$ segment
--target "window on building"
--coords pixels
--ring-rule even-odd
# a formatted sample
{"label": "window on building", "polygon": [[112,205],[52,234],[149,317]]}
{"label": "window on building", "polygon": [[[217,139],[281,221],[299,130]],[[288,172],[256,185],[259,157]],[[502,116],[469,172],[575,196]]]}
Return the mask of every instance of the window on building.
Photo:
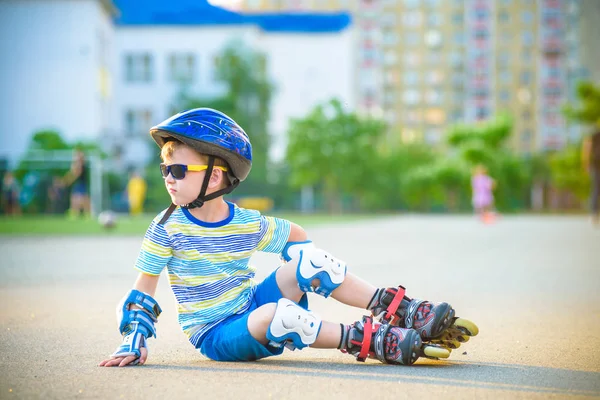
{"label": "window on building", "polygon": [[421,2],[421,0],[404,0],[404,6],[407,8],[415,8],[419,6]]}
{"label": "window on building", "polygon": [[420,111],[413,109],[408,109],[405,114],[404,117],[404,123],[409,125],[413,125],[413,126],[417,124],[421,121]]}
{"label": "window on building", "polygon": [[464,22],[464,16],[462,12],[454,12],[452,16],[452,20],[455,25],[462,25]]}
{"label": "window on building", "polygon": [[406,52],[404,56],[404,61],[406,65],[411,67],[415,67],[420,65],[420,57],[418,53],[414,52]]}
{"label": "window on building", "polygon": [[510,71],[508,70],[501,70],[499,76],[500,74],[500,79],[503,84],[506,84],[511,83],[512,79],[512,75]]}
{"label": "window on building", "polygon": [[498,54],[498,66],[502,68],[506,68],[509,66],[510,60],[510,56],[508,52],[507,51],[503,51]]}
{"label": "window on building", "polygon": [[437,67],[442,61],[442,53],[440,52],[428,52],[427,54],[427,58],[429,65]]}
{"label": "window on building", "polygon": [[399,41],[398,35],[394,30],[390,30],[388,29],[383,31],[383,36],[382,34],[383,40],[383,44],[389,46],[395,46],[397,45]]}
{"label": "window on building", "polygon": [[190,53],[175,53],[169,55],[167,63],[168,65],[168,73],[170,81],[183,82],[189,83],[194,81],[195,73],[196,62],[195,55]]}
{"label": "window on building", "polygon": [[412,31],[408,32],[406,32],[403,36],[405,44],[408,46],[417,46],[421,41],[421,36],[419,33]]}
{"label": "window on building", "polygon": [[376,80],[375,76],[375,72],[374,70],[369,68],[370,69],[361,69],[360,74],[361,79],[361,83],[365,86],[369,86],[370,87],[375,85]]}
{"label": "window on building", "polygon": [[125,80],[128,82],[151,82],[153,78],[153,56],[149,53],[129,53],[124,56],[125,64]]}
{"label": "window on building", "polygon": [[460,74],[453,74],[452,79],[452,88],[457,91],[463,91],[464,89],[464,77]]}
{"label": "window on building", "polygon": [[490,11],[486,8],[476,8],[472,10],[472,12],[476,18],[477,19],[481,21],[481,20],[485,20],[490,14]]}
{"label": "window on building", "polygon": [[523,11],[521,14],[521,18],[523,23],[525,24],[529,24],[533,23],[534,16],[532,12],[530,11]]}
{"label": "window on building", "polygon": [[463,119],[463,113],[461,109],[453,109],[451,112],[450,119],[452,120],[449,122],[457,122]]}
{"label": "window on building", "polygon": [[396,101],[396,95],[394,91],[389,91],[385,93],[384,97],[384,101],[386,105],[391,105],[395,103]]}
{"label": "window on building", "polygon": [[425,136],[424,138],[427,143],[431,144],[435,144],[439,142],[440,140],[440,130],[436,128],[434,128],[428,127],[425,131]]}
{"label": "window on building", "polygon": [[412,86],[417,84],[420,80],[420,76],[419,71],[413,71],[407,71],[403,74],[402,78],[404,86],[405,85]]}
{"label": "window on building", "polygon": [[520,74],[520,84],[524,85],[528,85],[531,84],[533,79],[531,70],[522,70]]}
{"label": "window on building", "polygon": [[145,135],[152,126],[153,122],[152,117],[152,111],[148,109],[127,109],[125,112],[125,132],[127,136]]}
{"label": "window on building", "polygon": [[556,79],[560,79],[561,75],[561,70],[559,67],[555,66],[545,66],[544,68],[543,66],[541,70],[542,74],[542,78],[546,80],[546,79],[550,79],[552,80]]}
{"label": "window on building", "polygon": [[423,16],[421,12],[419,11],[410,11],[403,14],[402,17],[403,24],[407,27],[418,27],[422,25],[423,21]]}
{"label": "window on building", "polygon": [[433,85],[437,85],[442,83],[443,78],[443,74],[441,71],[437,70],[433,70],[429,72],[428,73],[427,80],[429,84]]}
{"label": "window on building", "polygon": [[509,21],[510,17],[508,12],[506,9],[502,9],[499,13],[499,17],[498,18],[501,23],[505,23]]}
{"label": "window on building", "polygon": [[463,46],[465,43],[465,35],[463,31],[458,31],[460,32],[455,32],[454,36],[454,40],[455,44],[459,46]]}
{"label": "window on building", "polygon": [[506,89],[502,89],[499,94],[500,101],[506,103],[510,101],[510,91]]}
{"label": "window on building", "polygon": [[381,26],[386,27],[394,27],[397,23],[397,17],[396,13],[385,13],[385,14],[381,16],[380,20]]}
{"label": "window on building", "polygon": [[426,93],[425,98],[426,102],[431,105],[440,105],[443,99],[442,91],[438,90],[428,90]]}
{"label": "window on building", "polygon": [[420,95],[419,91],[415,90],[407,90],[403,92],[402,100],[403,99],[404,104],[412,105],[416,104],[420,102]]}
{"label": "window on building", "polygon": [[428,110],[427,110],[425,114],[425,118],[427,122],[428,123],[434,125],[439,125],[445,122],[445,111],[440,108],[432,108]]}
{"label": "window on building", "polygon": [[449,57],[450,65],[454,68],[458,68],[463,66],[464,65],[464,61],[462,53],[454,51],[450,53]]}
{"label": "window on building", "polygon": [[375,49],[369,48],[364,48],[362,49],[361,50],[361,58],[364,60],[374,61],[376,59],[377,53]]}
{"label": "window on building", "polygon": [[529,31],[525,31],[523,32],[522,33],[522,42],[524,46],[529,46],[527,47],[533,46],[534,42],[534,36],[533,32]]}
{"label": "window on building", "polygon": [[385,52],[384,57],[384,61],[385,65],[392,65],[396,64],[397,60],[397,56],[395,52],[390,50],[389,50]]}
{"label": "window on building", "polygon": [[427,22],[430,27],[438,27],[443,24],[442,23],[442,15],[438,13],[432,13],[427,16]]}
{"label": "window on building", "polygon": [[398,73],[395,71],[388,71],[387,73],[386,71],[385,78],[386,84],[390,86],[394,86],[397,82],[398,80]]}

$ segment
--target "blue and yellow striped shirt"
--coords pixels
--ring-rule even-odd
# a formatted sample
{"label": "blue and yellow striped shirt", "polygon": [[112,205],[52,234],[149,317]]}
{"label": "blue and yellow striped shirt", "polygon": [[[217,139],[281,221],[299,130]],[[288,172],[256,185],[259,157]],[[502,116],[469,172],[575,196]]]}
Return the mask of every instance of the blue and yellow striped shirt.
{"label": "blue and yellow striped shirt", "polygon": [[188,210],[178,207],[163,225],[158,224],[165,211],[161,212],[152,222],[145,235],[135,268],[144,274],[159,275],[166,266],[170,283],[178,304],[178,316],[179,324],[194,346],[199,347],[203,337],[210,329],[231,315],[245,312],[250,306],[255,284],[254,280],[255,268],[249,265],[250,258],[255,251],[281,253],[288,240],[290,232],[290,221],[272,217],[262,216],[258,211],[240,208],[229,202],[229,216],[226,220],[215,223],[206,223],[195,218]]}

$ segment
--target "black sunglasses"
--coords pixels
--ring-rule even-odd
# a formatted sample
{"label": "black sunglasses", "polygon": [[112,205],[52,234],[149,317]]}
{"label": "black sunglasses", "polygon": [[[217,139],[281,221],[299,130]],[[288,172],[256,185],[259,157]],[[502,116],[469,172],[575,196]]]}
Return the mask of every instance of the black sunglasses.
{"label": "black sunglasses", "polygon": [[[179,180],[184,179],[187,171],[198,172],[206,170],[209,167],[206,165],[193,165],[175,164],[167,165],[161,162],[160,166],[160,170],[163,177],[166,178],[170,173],[174,179]],[[215,168],[220,169],[225,172],[227,171],[227,167],[217,166],[212,167]]]}

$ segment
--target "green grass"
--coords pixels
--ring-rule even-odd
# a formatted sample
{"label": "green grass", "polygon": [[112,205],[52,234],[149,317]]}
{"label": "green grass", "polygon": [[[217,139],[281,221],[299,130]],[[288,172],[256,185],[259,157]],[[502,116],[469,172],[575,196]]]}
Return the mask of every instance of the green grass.
{"label": "green grass", "polygon": [[[16,217],[0,216],[0,235],[10,236],[39,235],[143,235],[155,215],[150,214],[133,217],[124,215],[119,217],[115,228],[108,230],[103,228],[96,220],[91,218],[81,219],[73,219],[60,215],[27,215]],[[381,217],[381,215],[355,214],[330,215],[326,214],[276,213],[268,214],[287,219],[305,227],[338,223],[344,223],[373,218]]]}

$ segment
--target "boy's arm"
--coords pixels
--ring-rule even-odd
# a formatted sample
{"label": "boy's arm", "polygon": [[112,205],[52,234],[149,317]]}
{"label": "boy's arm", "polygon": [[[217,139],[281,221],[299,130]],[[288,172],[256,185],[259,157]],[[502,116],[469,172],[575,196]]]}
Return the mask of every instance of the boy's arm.
{"label": "boy's arm", "polygon": [[144,273],[140,272],[134,284],[133,289],[146,293],[153,297],[154,297],[160,276],[161,275],[151,275]]}
{"label": "boy's arm", "polygon": [[[144,345],[139,348],[140,353],[139,357],[135,355],[119,356],[114,355],[100,363],[99,366],[107,366],[105,367],[117,366],[122,367],[131,364],[138,364],[143,365],[146,361],[148,354],[147,347]],[[134,284],[133,289],[151,296],[154,297],[160,276],[161,275],[150,275],[140,272]],[[136,304],[131,304],[128,310],[143,310],[143,307],[141,307]],[[144,336],[144,343],[146,338]]]}

